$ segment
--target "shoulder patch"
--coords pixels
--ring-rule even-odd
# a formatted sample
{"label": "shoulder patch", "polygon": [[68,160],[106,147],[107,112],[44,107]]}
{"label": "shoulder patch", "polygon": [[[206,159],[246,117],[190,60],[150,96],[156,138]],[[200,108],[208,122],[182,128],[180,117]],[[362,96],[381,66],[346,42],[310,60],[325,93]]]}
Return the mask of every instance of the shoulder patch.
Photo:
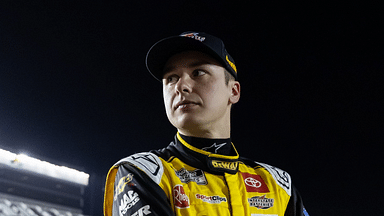
{"label": "shoulder patch", "polygon": [[141,170],[147,174],[152,180],[158,184],[159,184],[164,171],[163,165],[159,157],[152,153],[144,152],[146,153],[137,153],[133,155],[127,157],[119,161],[114,165],[117,166],[121,164],[128,163],[133,165]]}
{"label": "shoulder patch", "polygon": [[266,164],[258,162],[256,162],[269,171],[279,186],[283,188],[287,193],[290,197],[291,195],[291,184],[292,184],[290,175],[285,171],[273,166]]}

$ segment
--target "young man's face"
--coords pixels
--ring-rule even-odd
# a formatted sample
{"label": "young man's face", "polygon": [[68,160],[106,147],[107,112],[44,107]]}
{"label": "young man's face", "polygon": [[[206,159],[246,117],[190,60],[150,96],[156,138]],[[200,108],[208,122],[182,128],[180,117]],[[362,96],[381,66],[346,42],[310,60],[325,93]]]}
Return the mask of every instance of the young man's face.
{"label": "young man's face", "polygon": [[239,98],[240,88],[238,81],[231,81],[226,86],[225,79],[224,68],[214,59],[208,55],[197,51],[187,51],[175,55],[168,60],[164,68],[163,85],[163,90],[164,102],[168,118],[173,125],[182,133],[186,135],[204,136],[208,133],[217,135],[217,131],[230,129],[230,111],[231,105],[237,102]]}

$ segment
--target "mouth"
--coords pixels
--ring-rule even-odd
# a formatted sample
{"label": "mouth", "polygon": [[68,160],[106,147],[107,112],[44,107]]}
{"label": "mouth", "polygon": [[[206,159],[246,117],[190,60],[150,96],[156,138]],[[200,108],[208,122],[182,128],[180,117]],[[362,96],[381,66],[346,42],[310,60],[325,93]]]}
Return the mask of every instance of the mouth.
{"label": "mouth", "polygon": [[189,108],[193,106],[197,105],[199,104],[191,101],[181,101],[177,103],[175,107],[175,110],[180,109],[184,109]]}

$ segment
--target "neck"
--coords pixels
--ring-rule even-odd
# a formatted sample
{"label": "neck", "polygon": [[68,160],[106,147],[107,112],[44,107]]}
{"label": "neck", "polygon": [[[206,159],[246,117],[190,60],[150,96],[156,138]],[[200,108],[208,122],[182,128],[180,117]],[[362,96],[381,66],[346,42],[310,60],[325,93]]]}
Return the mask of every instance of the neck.
{"label": "neck", "polygon": [[186,136],[203,138],[214,139],[225,139],[230,138],[230,132],[219,132],[199,130],[193,131],[195,130],[190,130],[178,129],[178,132]]}
{"label": "neck", "polygon": [[191,125],[190,124],[188,128],[178,128],[178,132],[186,136],[187,136],[212,139],[225,139],[230,138],[230,118],[228,114],[228,117],[224,118],[217,122],[211,124],[203,125]]}

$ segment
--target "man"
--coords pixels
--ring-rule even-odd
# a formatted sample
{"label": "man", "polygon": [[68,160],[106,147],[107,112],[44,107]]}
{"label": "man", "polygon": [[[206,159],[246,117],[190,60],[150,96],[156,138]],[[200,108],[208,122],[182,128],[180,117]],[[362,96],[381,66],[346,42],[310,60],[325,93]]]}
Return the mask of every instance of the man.
{"label": "man", "polygon": [[240,97],[240,84],[237,80],[237,71],[233,58],[229,55],[220,39],[205,33],[188,32],[161,40],[149,50],[146,60],[147,68],[154,77],[162,82],[164,102],[168,119],[177,130],[176,138],[165,149],[134,154],[117,162],[110,170],[107,178],[103,213],[107,216],[182,215],[250,215],[255,216],[266,215],[270,216],[281,215],[307,215],[297,190],[293,187],[289,174],[275,167],[240,157],[231,141],[230,134],[230,115],[232,105],[238,102]]}

